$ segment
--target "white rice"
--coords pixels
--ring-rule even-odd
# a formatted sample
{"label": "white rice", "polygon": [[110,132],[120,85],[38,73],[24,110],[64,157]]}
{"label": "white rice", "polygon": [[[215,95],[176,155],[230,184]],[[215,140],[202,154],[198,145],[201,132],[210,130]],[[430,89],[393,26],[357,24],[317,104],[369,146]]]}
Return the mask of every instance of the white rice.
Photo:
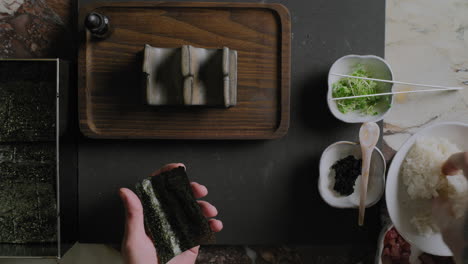
{"label": "white rice", "polygon": [[[452,202],[452,209],[455,216],[460,217],[462,216],[466,207],[466,202],[468,194],[468,186],[466,178],[462,175],[447,177],[442,174],[441,169],[444,162],[453,154],[461,151],[458,147],[445,138],[427,137],[422,137],[417,139],[405,158],[401,170],[403,182],[407,188],[407,192],[410,198],[414,200],[419,199],[431,199],[443,195],[449,198]],[[421,207],[419,212],[414,212],[411,222],[420,233],[425,235],[438,231],[436,226],[432,223],[431,211],[429,207]]]}
{"label": "white rice", "polygon": [[417,215],[413,216],[410,221],[417,230],[419,234],[427,235],[432,234],[439,231],[438,226],[433,223],[432,218],[431,211],[425,211],[427,212],[422,212]]}

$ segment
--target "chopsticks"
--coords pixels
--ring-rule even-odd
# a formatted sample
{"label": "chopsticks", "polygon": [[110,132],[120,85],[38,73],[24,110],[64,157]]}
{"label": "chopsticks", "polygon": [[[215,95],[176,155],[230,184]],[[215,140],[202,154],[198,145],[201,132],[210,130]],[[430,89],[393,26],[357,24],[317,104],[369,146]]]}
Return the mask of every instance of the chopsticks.
{"label": "chopsticks", "polygon": [[359,79],[375,81],[382,82],[398,84],[402,84],[414,86],[429,87],[436,88],[438,89],[428,89],[420,90],[404,91],[392,92],[380,93],[365,95],[350,96],[346,97],[330,98],[329,100],[335,101],[336,100],[341,100],[345,99],[358,98],[376,96],[380,96],[396,94],[412,93],[429,92],[442,91],[461,90],[465,87],[451,87],[434,85],[422,84],[413,83],[397,81],[380,79],[363,77],[354,76],[335,73],[330,73],[330,75],[340,76],[343,77]]}

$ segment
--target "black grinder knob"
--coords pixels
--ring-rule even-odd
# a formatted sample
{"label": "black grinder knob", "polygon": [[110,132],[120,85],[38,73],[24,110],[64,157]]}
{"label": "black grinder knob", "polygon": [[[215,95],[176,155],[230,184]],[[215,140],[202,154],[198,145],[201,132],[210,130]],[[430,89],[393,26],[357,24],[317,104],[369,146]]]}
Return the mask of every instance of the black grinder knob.
{"label": "black grinder knob", "polygon": [[91,12],[86,16],[85,21],[84,23],[86,27],[94,36],[99,37],[104,37],[109,31],[109,19],[105,16],[101,14],[95,12]]}

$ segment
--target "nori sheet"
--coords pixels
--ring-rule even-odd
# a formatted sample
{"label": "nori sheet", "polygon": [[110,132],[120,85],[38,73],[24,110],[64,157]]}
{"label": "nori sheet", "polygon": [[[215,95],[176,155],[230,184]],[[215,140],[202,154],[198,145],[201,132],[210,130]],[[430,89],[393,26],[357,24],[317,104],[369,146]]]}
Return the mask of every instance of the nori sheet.
{"label": "nori sheet", "polygon": [[55,61],[0,61],[0,207],[0,243],[30,243],[53,242],[57,241],[56,160],[56,87],[57,83],[56,76],[57,67]]}
{"label": "nori sheet", "polygon": [[26,143],[22,144],[16,144],[0,145],[0,243],[27,243],[50,242],[56,241],[57,226],[56,193],[55,185],[56,181],[55,143],[43,143],[33,144]]}
{"label": "nori sheet", "polygon": [[152,239],[156,249],[160,263],[166,263],[175,256],[180,253],[201,244],[214,242],[214,234],[211,230],[208,221],[204,216],[192,192],[191,186],[184,167],[179,167],[156,176],[147,178],[136,185],[136,190],[143,206],[146,229],[149,235]]}
{"label": "nori sheet", "polygon": [[52,141],[55,141],[56,105],[56,62],[25,61],[0,61],[0,142]]}

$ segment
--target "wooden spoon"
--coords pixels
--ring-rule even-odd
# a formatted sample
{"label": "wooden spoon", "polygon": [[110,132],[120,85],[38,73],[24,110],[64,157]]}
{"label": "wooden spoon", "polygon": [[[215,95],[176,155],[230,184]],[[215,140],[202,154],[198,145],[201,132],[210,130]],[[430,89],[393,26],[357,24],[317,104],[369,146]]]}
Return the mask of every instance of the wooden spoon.
{"label": "wooden spoon", "polygon": [[360,196],[359,215],[359,226],[362,226],[364,224],[364,220],[366,204],[368,182],[369,174],[370,164],[372,153],[376,145],[379,138],[380,132],[380,128],[376,123],[372,122],[367,122],[362,124],[359,133],[359,137],[362,154],[362,163]]}

